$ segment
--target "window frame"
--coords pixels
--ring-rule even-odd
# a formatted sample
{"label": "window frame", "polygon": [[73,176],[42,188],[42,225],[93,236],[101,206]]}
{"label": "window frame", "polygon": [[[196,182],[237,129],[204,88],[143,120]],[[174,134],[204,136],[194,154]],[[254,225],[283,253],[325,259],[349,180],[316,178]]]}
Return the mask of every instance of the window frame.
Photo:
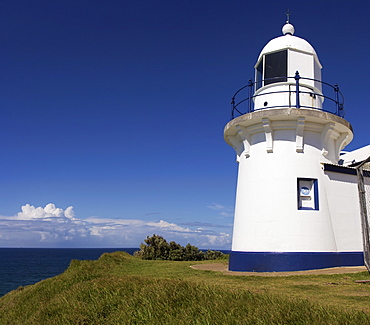
{"label": "window frame", "polygon": [[[318,211],[319,209],[319,199],[318,184],[318,180],[313,178],[297,178],[297,206],[298,210],[305,210]],[[303,185],[305,183],[311,183],[310,189],[310,193],[306,195],[302,194],[301,189],[302,191]],[[303,206],[302,201],[304,201],[303,197],[313,201],[311,205],[311,207]]]}
{"label": "window frame", "polygon": [[[288,68],[288,49],[279,50],[279,51],[263,54],[261,59],[255,69],[255,80],[256,90],[257,90],[263,87],[271,84],[283,82],[287,82]],[[278,71],[277,75],[268,76],[269,78],[265,75],[272,69],[266,69],[266,65],[268,60],[279,55],[281,56],[282,53],[285,53],[283,60],[285,63],[285,70],[283,75],[279,75],[283,71]],[[270,78],[275,78],[277,79],[265,80]],[[273,68],[274,63],[270,68]],[[279,58],[278,61],[282,61]]]}

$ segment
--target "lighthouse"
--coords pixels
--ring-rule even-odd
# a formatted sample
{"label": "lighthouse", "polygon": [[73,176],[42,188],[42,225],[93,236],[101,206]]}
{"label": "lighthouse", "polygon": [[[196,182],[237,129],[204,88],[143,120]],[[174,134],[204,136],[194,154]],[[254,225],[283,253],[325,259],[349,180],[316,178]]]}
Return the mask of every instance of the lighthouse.
{"label": "lighthouse", "polygon": [[235,150],[238,170],[232,244],[229,265],[230,271],[267,272],[292,271],[344,266],[364,265],[361,223],[357,189],[356,171],[351,166],[359,156],[370,155],[370,146],[359,152],[346,153],[354,159],[345,159],[341,152],[353,137],[352,125],[345,119],[342,96],[338,86],[322,81],[321,71],[322,67],[316,52],[309,42],[294,35],[295,29],[288,21],[282,28],[283,35],[268,42],[260,53],[254,67],[255,77],[247,85],[236,92],[232,99],[232,117],[224,129],[224,139]]}

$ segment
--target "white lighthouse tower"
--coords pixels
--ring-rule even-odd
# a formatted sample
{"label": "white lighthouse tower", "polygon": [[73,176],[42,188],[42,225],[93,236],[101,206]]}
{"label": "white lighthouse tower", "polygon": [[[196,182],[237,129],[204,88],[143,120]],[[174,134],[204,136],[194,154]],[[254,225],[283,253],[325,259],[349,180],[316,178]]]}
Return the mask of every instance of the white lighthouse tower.
{"label": "white lighthouse tower", "polygon": [[352,127],[343,117],[343,107],[338,87],[323,83],[321,79],[321,64],[313,47],[304,39],[294,36],[294,27],[287,22],[283,27],[283,36],[272,39],[262,50],[255,66],[255,80],[237,92],[233,99],[232,120],[225,126],[224,135],[226,142],[235,149],[238,163],[238,175],[232,246],[228,268],[233,271],[288,271],[343,266],[363,265],[363,252],[360,217],[355,175],[351,168],[339,163],[341,150],[353,139]]}

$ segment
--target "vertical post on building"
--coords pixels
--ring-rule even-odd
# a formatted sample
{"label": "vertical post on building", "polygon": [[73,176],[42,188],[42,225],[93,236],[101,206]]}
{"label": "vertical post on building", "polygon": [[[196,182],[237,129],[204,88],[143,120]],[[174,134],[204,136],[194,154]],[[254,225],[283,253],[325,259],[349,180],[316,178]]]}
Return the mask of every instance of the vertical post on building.
{"label": "vertical post on building", "polygon": [[252,90],[253,84],[251,79],[250,78],[248,83],[249,89],[248,104],[248,112],[249,114],[252,110]]}
{"label": "vertical post on building", "polygon": [[235,118],[234,117],[235,102],[235,97],[232,97],[231,104],[231,119]]}
{"label": "vertical post on building", "polygon": [[296,83],[296,108],[300,108],[299,90],[299,82],[300,76],[298,71],[296,71],[295,75],[294,79],[295,77]]}
{"label": "vertical post on building", "polygon": [[336,113],[339,117],[340,110],[339,97],[339,88],[337,84],[335,84],[334,87],[335,95],[336,109]]}
{"label": "vertical post on building", "polygon": [[370,211],[368,211],[368,203],[366,199],[366,192],[364,183],[363,170],[363,166],[370,161],[370,157],[363,162],[358,166],[356,168],[358,179],[358,189],[359,195],[360,211],[362,227],[363,242],[364,258],[364,263],[370,273],[370,240],[369,223],[368,214]]}

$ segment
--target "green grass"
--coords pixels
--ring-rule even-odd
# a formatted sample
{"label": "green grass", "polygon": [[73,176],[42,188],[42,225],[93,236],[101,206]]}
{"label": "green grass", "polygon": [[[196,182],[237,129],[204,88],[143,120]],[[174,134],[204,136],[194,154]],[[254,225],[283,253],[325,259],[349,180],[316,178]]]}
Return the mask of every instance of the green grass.
{"label": "green grass", "polygon": [[0,298],[0,324],[64,324],[301,324],[370,324],[370,285],[354,283],[355,279],[369,279],[367,271],[355,274],[290,276],[284,277],[233,276],[211,271],[193,270],[190,265],[206,263],[197,262],[144,261],[122,252],[105,254],[97,261],[72,261],[70,267],[61,275],[26,287],[20,288]]}

